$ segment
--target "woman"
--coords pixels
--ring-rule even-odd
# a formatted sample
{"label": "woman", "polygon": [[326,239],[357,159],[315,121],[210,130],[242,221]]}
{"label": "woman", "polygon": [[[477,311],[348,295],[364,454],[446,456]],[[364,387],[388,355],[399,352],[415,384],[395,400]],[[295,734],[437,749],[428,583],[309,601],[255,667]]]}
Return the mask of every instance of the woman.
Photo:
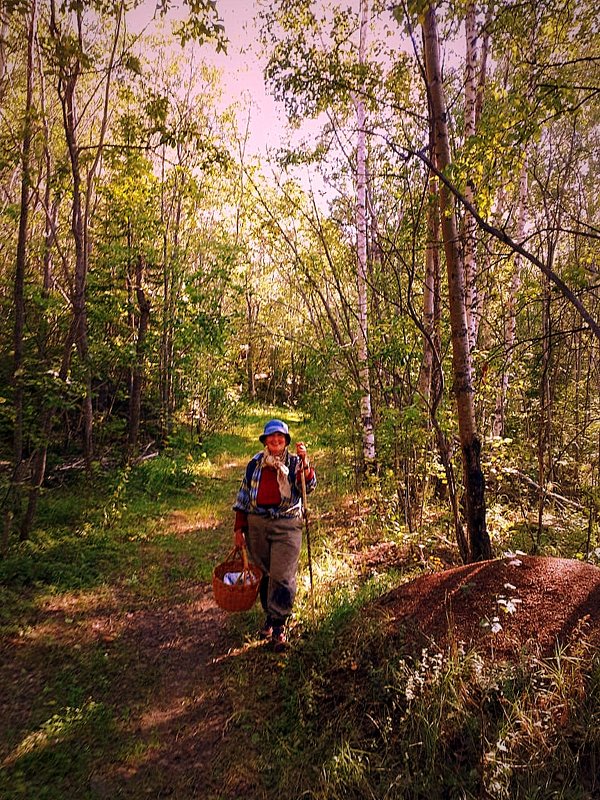
{"label": "woman", "polygon": [[260,586],[260,600],[267,617],[260,632],[260,638],[271,640],[276,652],[285,650],[286,640],[285,625],[292,611],[296,592],[296,577],[302,537],[302,470],[304,474],[307,494],[317,486],[315,473],[308,460],[306,445],[300,441],[296,445],[296,455],[291,455],[288,450],[291,440],[287,424],[278,419],[271,419],[266,425],[259,439],[265,448],[253,457],[247,466],[237,498],[233,507],[236,512],[234,530],[235,544],[239,547],[246,543],[252,561],[262,568],[263,576]]}

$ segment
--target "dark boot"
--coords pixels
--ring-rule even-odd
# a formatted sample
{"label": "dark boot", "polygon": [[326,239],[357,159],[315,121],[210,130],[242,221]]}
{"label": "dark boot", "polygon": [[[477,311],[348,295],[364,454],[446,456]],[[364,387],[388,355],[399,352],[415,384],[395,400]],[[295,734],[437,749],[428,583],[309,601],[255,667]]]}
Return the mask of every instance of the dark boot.
{"label": "dark boot", "polygon": [[271,640],[274,652],[279,653],[284,652],[287,647],[287,639],[284,625],[277,625],[273,627],[272,632]]}

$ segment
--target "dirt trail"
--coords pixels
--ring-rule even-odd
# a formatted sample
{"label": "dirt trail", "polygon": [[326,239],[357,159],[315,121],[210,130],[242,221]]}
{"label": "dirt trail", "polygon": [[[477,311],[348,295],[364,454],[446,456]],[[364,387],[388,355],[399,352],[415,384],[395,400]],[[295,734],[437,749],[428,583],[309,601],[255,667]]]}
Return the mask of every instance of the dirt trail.
{"label": "dirt trail", "polygon": [[[228,629],[226,614],[215,606],[210,584],[197,584],[181,601],[154,603],[127,609],[127,599],[114,595],[100,606],[86,609],[74,605],[66,614],[63,605],[46,608],[26,640],[15,638],[0,649],[0,702],[5,732],[17,732],[31,726],[31,711],[43,698],[52,662],[68,672],[68,657],[86,659],[101,652],[116,671],[111,676],[108,702],[124,720],[117,723],[115,753],[129,753],[97,764],[84,787],[73,784],[74,798],[86,791],[99,800],[119,798],[172,797],[182,800],[231,796],[216,792],[213,766],[231,746],[230,737],[235,735],[235,726],[228,723],[236,715],[223,678],[230,658],[236,657],[234,632]],[[21,753],[7,737],[0,747],[0,765],[11,769]],[[74,742],[76,748],[86,744]]]}
{"label": "dirt trail", "polygon": [[215,787],[212,766],[227,743],[227,723],[234,711],[223,683],[223,668],[231,647],[231,635],[226,631],[225,614],[215,606],[210,585],[199,585],[185,602],[169,603],[129,614],[123,633],[123,641],[136,652],[141,666],[152,672],[156,680],[153,697],[137,713],[133,713],[127,731],[138,740],[143,755],[106,772],[92,775],[91,787],[100,798],[125,797],[138,798],[152,792],[153,797],[210,798]]}
{"label": "dirt trail", "polygon": [[[117,721],[113,748],[99,754],[93,774],[86,776],[85,794],[97,800],[173,797],[177,800],[258,800],[266,796],[259,775],[250,774],[251,736],[260,731],[261,720],[245,718],[240,698],[235,696],[235,668],[252,673],[265,668],[265,653],[257,642],[244,640],[243,627],[215,605],[210,582],[193,583],[189,580],[172,584],[178,595],[156,600],[128,594],[123,587],[107,587],[105,593],[61,595],[49,600],[24,636],[14,636],[0,651],[0,699],[6,730],[21,731],[29,726],[31,709],[43,691],[54,662],[63,670],[78,659],[102,654],[114,668],[110,676],[108,704],[114,708]],[[557,640],[565,642],[585,635],[592,646],[600,643],[600,569],[577,561],[519,556],[432,573],[397,587],[375,604],[377,613],[385,612],[386,624],[395,630],[412,631],[419,647],[435,638],[439,643],[449,639],[492,646],[496,656],[509,657],[528,643],[533,651],[550,651]],[[175,513],[166,528],[180,536],[208,535],[217,553],[232,540],[229,510],[214,509],[197,526],[193,511]],[[382,552],[380,543],[373,543],[381,570],[394,562],[395,552]],[[230,462],[221,468],[219,480],[235,481],[240,466]],[[498,618],[503,623],[501,633],[492,635],[480,622]],[[11,767],[19,753],[0,749],[0,763]],[[82,787],[73,785],[72,797],[79,798]],[[369,561],[369,548],[360,555],[365,564]]]}
{"label": "dirt trail", "polygon": [[[154,673],[154,694],[131,719],[128,732],[139,743],[143,756],[136,760],[132,758],[112,772],[94,776],[92,786],[99,798],[173,797],[181,800],[241,797],[245,790],[235,776],[228,775],[227,753],[235,748],[237,710],[228,690],[225,675],[231,660],[238,657],[252,645],[243,645],[227,620],[229,615],[216,606],[209,582],[196,584],[185,591],[181,601],[168,600],[163,603],[128,614],[123,632],[124,643],[138,655],[140,665]],[[220,543],[233,540],[229,506],[206,526],[217,551]],[[241,467],[234,461],[219,468],[219,479],[232,483],[232,497],[237,485]],[[198,535],[194,523],[186,525],[185,514],[179,512],[170,522],[181,535]]]}

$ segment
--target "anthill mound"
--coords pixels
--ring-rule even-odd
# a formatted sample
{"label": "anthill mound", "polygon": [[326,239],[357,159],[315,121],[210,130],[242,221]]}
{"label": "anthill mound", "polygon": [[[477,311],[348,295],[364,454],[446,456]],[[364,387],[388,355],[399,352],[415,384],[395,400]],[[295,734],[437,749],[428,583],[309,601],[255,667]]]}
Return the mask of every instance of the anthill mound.
{"label": "anthill mound", "polygon": [[553,653],[557,645],[566,645],[584,637],[593,646],[600,646],[600,568],[576,560],[518,555],[458,567],[420,577],[389,592],[376,605],[385,612],[391,627],[402,631],[407,644],[419,648],[434,642],[441,647],[462,642],[468,648],[475,647],[499,658],[513,658],[524,652],[545,656]]}

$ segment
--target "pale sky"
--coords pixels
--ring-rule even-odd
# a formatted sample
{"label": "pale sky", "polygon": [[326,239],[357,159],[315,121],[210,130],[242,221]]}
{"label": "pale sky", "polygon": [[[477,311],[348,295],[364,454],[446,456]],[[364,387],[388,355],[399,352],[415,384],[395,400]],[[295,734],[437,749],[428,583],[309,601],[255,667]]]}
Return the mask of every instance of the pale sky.
{"label": "pale sky", "polygon": [[259,152],[267,148],[277,147],[285,125],[285,114],[265,91],[263,76],[264,60],[260,59],[257,26],[253,23],[257,5],[250,0],[218,0],[217,7],[225,26],[225,31],[229,41],[227,54],[211,52],[208,46],[202,56],[209,62],[222,69],[222,82],[232,102],[237,99],[246,108],[250,105],[250,136],[249,147],[251,151]]}
{"label": "pale sky", "polygon": [[[251,0],[217,0],[217,8],[225,27],[226,35],[229,41],[226,53],[216,53],[213,45],[207,44],[200,49],[200,59],[221,69],[225,106],[238,102],[243,110],[239,115],[240,133],[245,129],[248,107],[251,114],[249,128],[250,136],[248,144],[248,154],[264,154],[267,149],[278,148],[285,126],[285,113],[265,91],[262,72],[265,64],[259,57],[258,31],[253,21],[257,5]],[[131,29],[138,30],[151,22],[156,6],[156,0],[144,0],[128,17],[128,23]]]}

